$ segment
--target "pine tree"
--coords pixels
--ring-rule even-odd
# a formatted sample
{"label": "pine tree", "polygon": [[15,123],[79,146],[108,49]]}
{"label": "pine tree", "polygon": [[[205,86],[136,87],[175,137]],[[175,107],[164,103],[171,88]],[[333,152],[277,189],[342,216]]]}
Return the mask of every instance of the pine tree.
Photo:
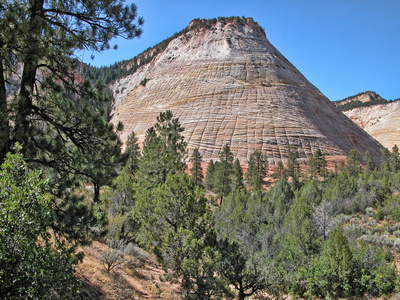
{"label": "pine tree", "polygon": [[277,166],[273,175],[272,175],[274,178],[281,179],[284,177],[285,173],[285,168],[283,163],[281,162],[283,161],[279,161],[277,164]]}
{"label": "pine tree", "polygon": [[395,172],[399,170],[400,169],[400,165],[399,148],[398,149],[397,145],[394,145],[392,149],[392,151],[389,166],[390,164],[390,170],[393,172]]}
{"label": "pine tree", "polygon": [[386,148],[385,147],[382,151],[381,160],[380,169],[384,171],[388,171],[390,170],[390,166],[389,164],[391,156],[391,155],[390,151]]}
{"label": "pine tree", "polygon": [[192,162],[192,167],[190,171],[191,172],[191,176],[195,183],[199,185],[202,185],[204,177],[203,174],[202,165],[201,167],[202,157],[200,153],[199,154],[198,148],[195,148],[190,159],[191,164]]}
{"label": "pine tree", "polygon": [[160,138],[155,131],[154,127],[150,127],[146,132],[145,139],[143,145],[142,154],[138,164],[138,169],[136,174],[137,182],[137,190],[151,190],[157,187],[158,184],[162,183],[161,173],[163,172],[162,167],[162,158],[160,153],[162,146]]}
{"label": "pine tree", "polygon": [[179,123],[179,118],[174,118],[172,112],[168,110],[168,111],[160,113],[154,126],[154,128],[160,139],[162,145],[160,155],[162,159],[160,168],[162,177],[162,182],[165,182],[167,175],[170,171],[174,173],[183,170],[186,166],[185,160],[187,155],[187,143],[181,133],[184,131],[184,127]]}
{"label": "pine tree", "polygon": [[213,160],[211,159],[208,165],[205,181],[205,185],[207,189],[212,190],[213,190],[214,186],[214,185],[215,165]]}
{"label": "pine tree", "polygon": [[[112,125],[107,123],[104,117],[104,110],[111,99],[104,84],[100,82],[93,83],[83,79],[77,57],[77,52],[83,50],[98,52],[109,49],[111,39],[118,36],[130,39],[141,35],[142,18],[137,19],[136,5],[125,6],[119,0],[93,1],[79,1],[9,0],[0,3],[0,118],[0,162],[16,141],[23,144],[23,154],[31,168],[40,168],[50,181],[51,191],[57,198],[54,202],[55,213],[60,219],[54,224],[54,228],[65,230],[74,236],[78,235],[85,236],[84,223],[92,218],[88,210],[70,190],[82,180],[93,183],[95,188],[94,199],[98,200],[100,186],[109,182],[116,173],[115,168],[122,163],[120,159],[120,143]],[[6,104],[4,91],[9,91]]]}
{"label": "pine tree", "polygon": [[215,235],[213,231],[211,215],[203,189],[194,183],[187,174],[182,172],[174,174],[169,173],[165,182],[159,185],[156,189],[150,210],[141,209],[148,203],[139,202],[138,216],[141,220],[142,233],[139,237],[140,242],[153,250],[159,262],[168,272],[166,278],[172,281],[181,278],[182,289],[189,293],[194,293],[195,299],[209,299],[225,290],[223,283],[218,277],[218,252],[215,248]]}
{"label": "pine tree", "polygon": [[157,118],[155,125],[147,130],[142,152],[135,178],[136,203],[132,210],[132,214],[139,224],[139,229],[138,236],[145,235],[148,230],[147,226],[150,218],[154,214],[154,210],[156,191],[159,186],[164,184],[169,174],[176,174],[185,170],[186,166],[185,162],[186,154],[186,143],[181,133],[184,129],[180,124],[178,119],[174,118],[171,111],[161,112]]}
{"label": "pine tree", "polygon": [[357,176],[361,170],[360,166],[361,164],[361,155],[359,151],[355,149],[351,149],[347,157],[346,170],[349,172],[350,176]]}
{"label": "pine tree", "polygon": [[248,184],[254,189],[260,189],[262,186],[263,181],[268,171],[268,161],[266,155],[262,154],[262,152],[258,151],[256,151],[251,154],[250,159],[248,164],[248,168],[246,176],[248,181]]}
{"label": "pine tree", "polygon": [[236,159],[234,162],[233,166],[232,175],[232,185],[233,189],[237,191],[242,191],[240,190],[244,189],[243,178],[243,172],[239,159]]}
{"label": "pine tree", "polygon": [[327,172],[327,164],[325,156],[322,153],[320,149],[317,149],[310,159],[309,160],[308,165],[309,163],[309,171],[312,177],[314,177],[318,175],[321,176],[325,176]]}
{"label": "pine tree", "polygon": [[130,135],[128,137],[126,144],[125,154],[127,155],[127,161],[125,166],[127,170],[131,175],[135,175],[136,172],[138,168],[138,164],[140,156],[140,148],[138,144],[138,140],[133,130]]}
{"label": "pine tree", "polygon": [[273,215],[274,224],[278,227],[282,226],[285,217],[289,209],[293,202],[294,194],[292,187],[286,179],[280,179],[272,189],[270,189],[267,195],[268,202],[271,211],[270,211]]}
{"label": "pine tree", "polygon": [[135,239],[134,235],[137,223],[129,212],[135,206],[135,177],[138,167],[138,163],[140,156],[140,150],[134,131],[128,137],[124,154],[127,158],[126,164],[117,177],[113,180],[111,188],[105,193],[105,198],[109,201],[109,205],[107,206],[108,218],[108,236],[114,239],[122,240],[128,243],[130,241]]}
{"label": "pine tree", "polygon": [[223,148],[219,154],[219,162],[217,165],[214,178],[215,178],[214,190],[221,196],[221,202],[222,198],[230,193],[232,184],[232,176],[231,178],[233,168],[233,164],[234,158],[229,145],[227,143]]}
{"label": "pine tree", "polygon": [[[1,112],[11,123],[13,127],[6,143],[18,141],[24,144],[24,152],[28,159],[34,159],[36,163],[61,168],[66,167],[66,163],[61,166],[56,163],[64,158],[69,153],[60,149],[73,146],[83,152],[96,152],[96,147],[99,142],[98,137],[102,137],[111,128],[96,117],[105,102],[104,85],[99,83],[92,87],[90,83],[81,79],[75,57],[75,52],[82,49],[101,51],[110,48],[110,40],[117,36],[132,38],[141,35],[140,25],[144,22],[140,17],[136,25],[136,5],[124,6],[115,0],[103,1],[70,2],[61,0],[49,3],[42,0],[6,1],[0,9],[3,11],[0,26],[8,29],[3,31],[0,40],[2,46],[0,52],[1,63],[3,70],[13,70],[4,74],[1,89],[5,90],[5,82],[15,82],[11,76],[15,70],[22,80],[16,82],[19,88],[10,106],[11,112]],[[47,155],[41,155],[44,151]]]}
{"label": "pine tree", "polygon": [[184,129],[180,124],[178,118],[173,118],[172,111],[168,111],[160,113],[154,126],[147,130],[141,157],[138,164],[137,179],[137,189],[144,191],[151,191],[160,184],[164,183],[169,172],[174,173],[184,170],[186,166],[185,161],[187,153],[187,143],[181,134]]}
{"label": "pine tree", "polygon": [[368,150],[366,150],[364,155],[365,167],[365,171],[367,172],[371,172],[375,170],[376,168],[376,166],[373,160],[372,156]]}
{"label": "pine tree", "polygon": [[296,259],[298,264],[303,263],[309,259],[309,257],[318,253],[319,242],[317,236],[317,230],[313,223],[313,218],[314,206],[320,203],[322,197],[321,192],[318,188],[314,180],[309,180],[295,196],[294,200],[285,218],[285,239],[284,243],[287,248],[284,252],[289,252],[285,254],[288,258],[288,260]]}
{"label": "pine tree", "polygon": [[319,261],[319,266],[325,273],[324,279],[328,282],[326,286],[325,294],[336,294],[337,296],[346,297],[350,296],[352,292],[351,287],[353,285],[354,275],[354,263],[353,254],[349,245],[349,241],[345,235],[344,237],[343,228],[339,227],[332,231],[328,239]]}
{"label": "pine tree", "polygon": [[297,147],[290,145],[289,148],[288,161],[287,165],[286,172],[288,176],[293,178],[294,181],[297,181],[299,179],[300,171],[300,166],[298,161],[299,155],[297,148]]}

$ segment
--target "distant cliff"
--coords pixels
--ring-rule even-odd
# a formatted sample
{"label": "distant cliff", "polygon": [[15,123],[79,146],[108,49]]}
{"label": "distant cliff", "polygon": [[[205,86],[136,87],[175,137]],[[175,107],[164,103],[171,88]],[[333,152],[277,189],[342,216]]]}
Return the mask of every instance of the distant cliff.
{"label": "distant cliff", "polygon": [[365,107],[378,104],[386,104],[388,101],[375,92],[370,91],[366,91],[353,96],[348,97],[342,100],[332,102],[342,111],[345,111],[353,108],[360,107]]}

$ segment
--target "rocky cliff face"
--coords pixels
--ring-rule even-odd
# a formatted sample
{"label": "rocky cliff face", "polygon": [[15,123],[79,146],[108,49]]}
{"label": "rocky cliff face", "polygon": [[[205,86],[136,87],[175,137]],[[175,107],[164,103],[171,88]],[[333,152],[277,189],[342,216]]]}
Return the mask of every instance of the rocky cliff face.
{"label": "rocky cliff face", "polygon": [[396,144],[400,147],[400,101],[370,106],[354,108],[343,112],[359,126],[380,142],[383,146],[391,149]]}
{"label": "rocky cliff face", "polygon": [[134,73],[118,80],[111,86],[116,99],[111,120],[114,124],[121,120],[125,127],[121,137],[124,142],[132,130],[137,134],[139,141],[143,141],[147,128],[153,125],[160,111],[171,110],[184,126],[189,149],[198,148],[205,161],[218,159],[218,153],[227,142],[235,155],[245,164],[251,153],[256,150],[264,151],[272,164],[280,160],[286,161],[289,145],[297,145],[301,159],[307,159],[318,147],[326,156],[337,157],[344,156],[353,148],[363,153],[368,150],[376,157],[380,157],[381,145],[348,119],[283,56],[270,44],[261,28],[251,19],[235,19],[228,22],[217,22],[212,25],[196,28],[171,40],[165,50],[155,56],[151,62],[142,66]]}

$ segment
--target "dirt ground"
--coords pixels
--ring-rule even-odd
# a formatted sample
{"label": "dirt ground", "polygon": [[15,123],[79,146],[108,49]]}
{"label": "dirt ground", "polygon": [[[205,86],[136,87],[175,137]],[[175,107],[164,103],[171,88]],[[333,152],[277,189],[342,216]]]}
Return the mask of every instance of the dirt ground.
{"label": "dirt ground", "polygon": [[83,282],[82,299],[99,300],[109,300],[132,299],[136,300],[143,299],[164,299],[168,300],[177,299],[181,299],[179,291],[179,285],[175,285],[162,281],[162,277],[164,272],[152,257],[148,256],[144,265],[140,267],[133,267],[128,262],[130,257],[124,257],[126,262],[109,272],[106,269],[99,261],[100,255],[109,249],[107,245],[96,241],[90,246],[82,249],[85,253],[85,257],[82,262],[76,268],[76,276]]}

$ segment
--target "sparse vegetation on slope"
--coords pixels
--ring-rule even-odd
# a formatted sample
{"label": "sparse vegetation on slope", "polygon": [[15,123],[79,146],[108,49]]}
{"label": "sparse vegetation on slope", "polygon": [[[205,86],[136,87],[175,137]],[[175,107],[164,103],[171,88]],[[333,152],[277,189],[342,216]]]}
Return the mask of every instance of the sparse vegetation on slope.
{"label": "sparse vegetation on slope", "polygon": [[[351,109],[361,107],[368,107],[373,105],[390,103],[399,100],[397,99],[393,100],[389,100],[389,101],[383,98],[378,94],[374,92],[370,91],[366,91],[350,97],[348,97],[342,100],[334,101],[335,106],[339,108],[342,111],[350,110]],[[368,98],[368,101],[364,101],[358,100],[363,96]]]}

